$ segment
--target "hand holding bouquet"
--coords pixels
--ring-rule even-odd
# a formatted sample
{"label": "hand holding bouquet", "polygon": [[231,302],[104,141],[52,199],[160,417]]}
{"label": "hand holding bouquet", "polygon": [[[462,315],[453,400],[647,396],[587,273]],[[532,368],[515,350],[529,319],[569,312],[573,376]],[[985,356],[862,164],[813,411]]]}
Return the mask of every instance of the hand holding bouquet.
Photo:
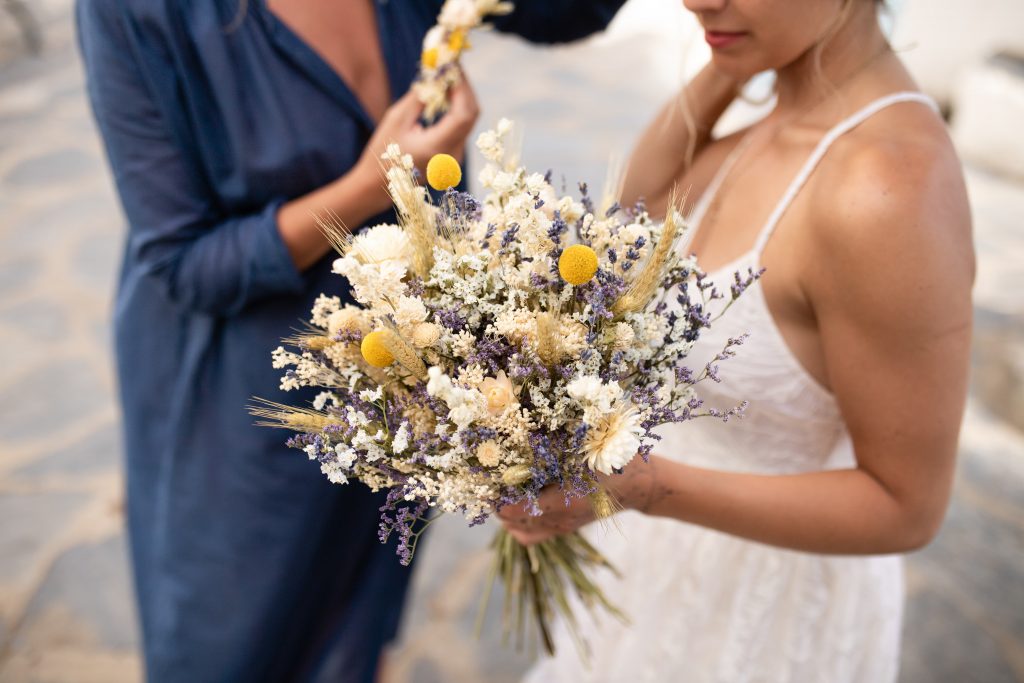
{"label": "hand holding bouquet", "polygon": [[[674,248],[683,223],[674,209],[663,223],[652,220],[642,207],[596,209],[583,186],[581,199],[558,195],[548,178],[508,163],[505,145],[511,124],[505,120],[478,138],[478,146],[488,162],[479,179],[488,192],[482,202],[455,189],[462,172],[453,158],[440,154],[426,167],[429,184],[445,193],[437,206],[417,178],[411,159],[393,146],[385,153],[388,182],[401,224],[373,226],[352,238],[329,219],[323,224],[341,254],[333,269],[348,280],[359,306],[343,305],[339,297],[323,295],[316,301],[309,329],[273,352],[274,367],[286,369],[281,388],[318,387],[321,391],[310,408],[267,403],[253,411],[268,424],[296,431],[288,445],[304,450],[334,483],[355,479],[389,493],[381,524],[382,541],[397,533],[400,558],[408,563],[431,509],[458,514],[478,525],[500,507],[523,503],[537,515],[536,499],[544,487],[556,487],[564,496],[590,499],[598,518],[614,513],[614,502],[600,482],[638,456],[646,458],[657,439],[655,427],[704,415],[731,416],[703,409],[696,390],[701,381],[717,378],[712,365],[695,371],[681,364],[694,340],[712,321],[711,308],[726,308],[759,274],[738,275],[731,292],[723,295],[704,279],[692,258],[682,258]],[[550,652],[549,621],[558,611],[572,624],[569,590],[588,604],[615,610],[587,573],[606,562],[580,534],[571,534],[526,548],[499,531],[495,571],[506,587],[506,610],[522,630],[527,609]],[[715,361],[728,357],[739,340],[732,340]]]}

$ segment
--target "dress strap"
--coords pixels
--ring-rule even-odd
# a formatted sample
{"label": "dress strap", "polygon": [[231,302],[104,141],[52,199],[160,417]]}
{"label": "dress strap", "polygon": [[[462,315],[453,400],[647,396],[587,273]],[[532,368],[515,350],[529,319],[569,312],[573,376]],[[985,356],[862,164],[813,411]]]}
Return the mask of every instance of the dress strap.
{"label": "dress strap", "polygon": [[822,138],[799,172],[794,178],[764,225],[753,250],[758,254],[762,252],[783,215],[802,188],[816,167],[833,143],[840,137],[886,107],[903,102],[920,102],[938,112],[938,107],[932,99],[922,93],[906,91],[893,93],[876,99],[830,129]]}

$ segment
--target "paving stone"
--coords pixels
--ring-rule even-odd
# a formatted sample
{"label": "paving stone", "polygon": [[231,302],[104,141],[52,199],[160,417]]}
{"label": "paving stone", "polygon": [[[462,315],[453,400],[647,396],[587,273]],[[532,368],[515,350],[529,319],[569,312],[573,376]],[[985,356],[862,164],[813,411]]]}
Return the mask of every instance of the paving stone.
{"label": "paving stone", "polygon": [[67,312],[62,305],[49,301],[37,299],[33,299],[5,306],[0,306],[0,325],[32,339],[36,344],[49,342],[60,338],[67,334],[68,322]]}
{"label": "paving stone", "polygon": [[1014,683],[1019,680],[1001,652],[999,645],[977,624],[969,620],[948,600],[937,591],[927,591],[918,595],[908,606],[904,630],[904,645],[900,683]]}
{"label": "paving stone", "polygon": [[15,470],[12,474],[17,478],[33,478],[56,475],[69,477],[109,473],[117,470],[121,467],[122,442],[119,424],[109,424],[83,438],[72,445],[43,456]]}
{"label": "paving stone", "polygon": [[102,172],[103,168],[100,161],[96,156],[75,148],[63,148],[30,158],[18,163],[8,173],[4,181],[15,186],[45,187],[77,180],[94,173]]}
{"label": "paving stone", "polygon": [[993,516],[973,505],[961,496],[955,496],[941,532],[929,547],[913,556],[914,569],[936,586],[952,586],[972,604],[975,609],[1008,633],[1024,635],[1024,583],[1021,579],[1021,569],[1024,565],[1024,525],[1011,523]]}
{"label": "paving stone", "polygon": [[25,574],[39,561],[39,554],[53,538],[67,526],[75,512],[81,509],[87,500],[86,494],[61,492],[23,494],[7,493],[0,495],[0,541],[0,584],[26,578]]}
{"label": "paving stone", "polygon": [[72,272],[76,280],[92,290],[107,296],[113,295],[113,284],[116,280],[116,276],[121,255],[123,238],[109,229],[92,234],[77,245],[72,262]]}
{"label": "paving stone", "polygon": [[23,251],[42,251],[52,253],[55,246],[65,244],[68,240],[88,229],[103,228],[112,232],[119,232],[123,222],[111,197],[107,196],[85,193],[40,207],[23,215],[6,225],[3,238],[9,249]]}
{"label": "paving stone", "polygon": [[[139,643],[125,539],[122,534],[100,542],[75,546],[59,557],[30,603],[18,632],[13,637],[13,649],[45,651],[56,635],[63,635],[61,645],[82,645],[116,650],[135,649]],[[74,624],[56,634],[54,625],[47,615],[55,612]]]}
{"label": "paving stone", "polygon": [[85,418],[110,405],[112,398],[109,390],[104,385],[95,369],[84,359],[58,361],[46,365],[0,390],[0,443],[16,444],[29,439],[37,439],[59,430],[62,425]]}
{"label": "paving stone", "polygon": [[34,256],[23,252],[15,255],[9,254],[0,257],[0,290],[10,294],[19,291],[29,284],[39,275],[41,268],[40,260]]}

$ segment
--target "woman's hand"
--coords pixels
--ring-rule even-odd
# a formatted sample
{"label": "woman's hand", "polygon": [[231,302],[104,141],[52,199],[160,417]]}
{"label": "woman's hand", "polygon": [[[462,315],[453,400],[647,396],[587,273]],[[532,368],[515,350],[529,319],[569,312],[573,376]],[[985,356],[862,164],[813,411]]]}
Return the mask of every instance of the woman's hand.
{"label": "woman's hand", "polygon": [[[538,499],[538,506],[543,514],[535,516],[530,515],[525,504],[504,507],[498,512],[498,516],[509,533],[522,545],[531,545],[542,542],[556,536],[574,532],[594,520],[596,516],[589,500],[570,496],[568,502],[562,491],[553,485],[544,489]],[[645,512],[650,502],[657,458],[653,455],[647,463],[637,456],[628,464],[620,474],[599,477],[602,484],[620,508]]]}
{"label": "woman's hand", "polygon": [[450,90],[450,108],[435,124],[424,127],[420,120],[424,107],[412,89],[390,107],[385,113],[365,148],[357,166],[378,178],[381,161],[381,155],[389,144],[396,143],[404,153],[411,155],[417,168],[424,172],[426,164],[433,155],[446,152],[459,160],[463,158],[467,139],[473,128],[479,115],[479,106],[472,88],[464,74],[462,80]]}

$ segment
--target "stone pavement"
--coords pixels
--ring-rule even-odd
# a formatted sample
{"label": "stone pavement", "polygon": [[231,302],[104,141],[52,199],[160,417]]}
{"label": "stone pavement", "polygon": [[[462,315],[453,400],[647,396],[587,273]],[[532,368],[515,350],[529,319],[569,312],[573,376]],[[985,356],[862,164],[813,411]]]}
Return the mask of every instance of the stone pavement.
{"label": "stone pavement", "polygon": [[[67,0],[45,0],[32,4],[42,17],[47,48],[39,58],[20,55],[14,31],[0,12],[0,352],[0,460],[0,683],[126,682],[141,680],[137,630],[125,554],[118,427],[110,353],[109,317],[124,227],[84,97]],[[966,418],[957,486],[947,522],[936,543],[908,560],[909,599],[903,681],[1000,683],[1024,679],[1024,434],[1007,422],[1019,414],[1022,369],[1024,238],[1016,223],[1024,212],[1024,187],[973,169],[969,175],[977,225],[979,254],[977,388]],[[626,42],[601,41],[584,47],[540,53],[508,40],[482,36],[470,63],[488,124],[501,114],[525,123],[524,157],[529,165],[601,184],[609,156],[626,154],[631,138],[666,92],[665,80],[645,65],[657,41],[638,35]],[[437,522],[422,554],[406,626],[391,660],[388,683],[516,681],[530,658],[499,647],[494,616],[479,643],[472,628],[487,562],[488,530],[468,529],[458,519]],[[515,65],[517,79],[499,79],[509,64]]]}

